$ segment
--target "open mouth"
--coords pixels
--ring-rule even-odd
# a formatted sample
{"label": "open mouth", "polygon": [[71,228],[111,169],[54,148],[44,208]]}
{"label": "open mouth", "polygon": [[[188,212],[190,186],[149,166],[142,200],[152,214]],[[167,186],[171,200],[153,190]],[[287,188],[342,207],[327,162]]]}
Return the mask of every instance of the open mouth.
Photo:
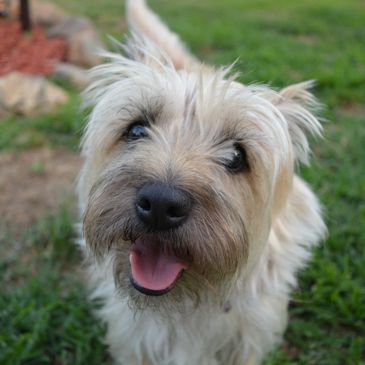
{"label": "open mouth", "polygon": [[131,275],[130,280],[135,289],[146,295],[155,296],[159,296],[168,293],[174,286],[183,273],[184,269],[188,268],[188,263],[179,257],[171,251],[167,251],[155,241],[141,238],[138,238],[131,247],[129,255],[131,270]]}

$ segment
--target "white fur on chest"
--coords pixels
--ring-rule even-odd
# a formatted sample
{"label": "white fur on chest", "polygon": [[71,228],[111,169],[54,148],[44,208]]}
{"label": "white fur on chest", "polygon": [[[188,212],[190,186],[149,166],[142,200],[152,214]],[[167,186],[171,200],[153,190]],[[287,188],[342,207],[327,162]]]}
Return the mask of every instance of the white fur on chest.
{"label": "white fur on chest", "polygon": [[[137,365],[142,363],[142,356],[148,358],[148,364],[155,365],[203,365],[244,363],[251,353],[256,353],[258,358],[262,356],[257,353],[256,343],[265,344],[267,348],[277,342],[286,323],[286,305],[280,300],[265,300],[258,302],[252,298],[245,298],[244,293],[230,300],[231,309],[227,312],[222,308],[213,309],[206,305],[202,305],[188,313],[184,315],[177,315],[173,318],[168,315],[162,319],[163,313],[156,313],[148,311],[136,312],[129,307],[125,299],[121,299],[114,291],[113,281],[111,277],[101,283],[94,293],[95,296],[104,298],[105,304],[100,312],[101,319],[108,324],[107,341],[110,345],[111,352],[116,359],[122,359],[120,364],[129,364],[136,360]],[[232,353],[233,347],[238,353]],[[276,329],[277,334],[273,333],[272,329]],[[264,328],[271,328],[265,332]],[[216,360],[220,357],[221,361]]]}

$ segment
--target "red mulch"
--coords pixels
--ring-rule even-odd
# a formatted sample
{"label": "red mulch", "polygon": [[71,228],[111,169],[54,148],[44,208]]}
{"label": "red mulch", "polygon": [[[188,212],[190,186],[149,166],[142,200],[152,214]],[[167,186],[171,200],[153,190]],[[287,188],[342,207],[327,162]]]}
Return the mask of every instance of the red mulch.
{"label": "red mulch", "polygon": [[12,71],[19,71],[30,74],[38,74],[47,75],[52,74],[55,63],[59,60],[65,60],[66,54],[66,43],[64,39],[58,38],[46,38],[44,30],[39,26],[33,26],[31,33],[22,33],[19,22],[4,19],[0,19],[0,75],[6,74]]}

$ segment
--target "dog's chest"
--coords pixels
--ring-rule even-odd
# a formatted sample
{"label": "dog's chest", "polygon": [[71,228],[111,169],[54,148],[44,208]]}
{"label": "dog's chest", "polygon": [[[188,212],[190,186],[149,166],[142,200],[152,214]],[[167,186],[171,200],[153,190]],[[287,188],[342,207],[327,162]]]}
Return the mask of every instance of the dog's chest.
{"label": "dog's chest", "polygon": [[[227,357],[231,353],[230,349],[234,348],[237,342],[241,342],[240,325],[241,321],[231,304],[225,304],[220,311],[214,313],[207,308],[198,310],[184,317],[172,319],[157,319],[150,315],[144,314],[131,320],[130,315],[124,312],[124,323],[120,323],[121,327],[125,329],[123,347],[137,353],[144,353],[147,359],[153,359],[153,364],[179,365],[198,364],[204,365],[229,364]],[[135,349],[137,344],[140,349]]]}

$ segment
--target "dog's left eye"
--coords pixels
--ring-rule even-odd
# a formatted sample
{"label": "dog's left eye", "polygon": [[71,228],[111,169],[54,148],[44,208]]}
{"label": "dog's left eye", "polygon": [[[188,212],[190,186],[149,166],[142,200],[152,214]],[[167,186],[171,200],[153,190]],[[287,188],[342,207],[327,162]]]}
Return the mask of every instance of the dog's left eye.
{"label": "dog's left eye", "polygon": [[232,172],[238,172],[245,171],[249,169],[249,166],[246,152],[244,148],[238,144],[235,144],[231,159],[228,160],[224,163],[227,169]]}
{"label": "dog's left eye", "polygon": [[148,136],[146,123],[142,122],[136,122],[132,124],[131,124],[125,134],[126,135],[124,135],[127,140],[131,141],[146,137]]}

